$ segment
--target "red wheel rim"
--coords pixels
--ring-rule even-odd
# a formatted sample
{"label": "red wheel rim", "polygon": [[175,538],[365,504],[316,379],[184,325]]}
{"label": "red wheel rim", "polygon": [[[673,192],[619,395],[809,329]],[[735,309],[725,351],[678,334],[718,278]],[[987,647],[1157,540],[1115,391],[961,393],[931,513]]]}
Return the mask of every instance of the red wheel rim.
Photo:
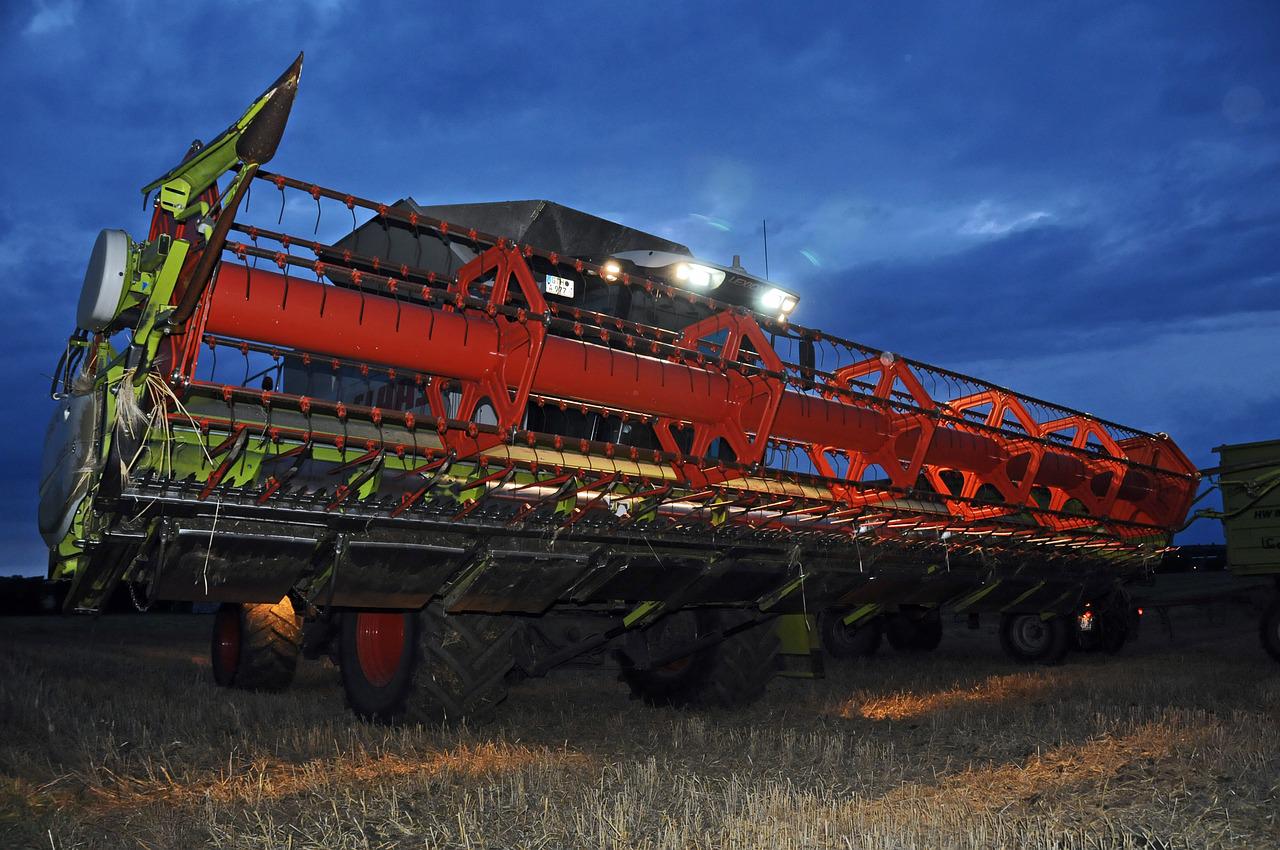
{"label": "red wheel rim", "polygon": [[238,666],[240,651],[240,612],[238,607],[223,607],[216,613],[213,650],[219,666],[227,677],[233,676]]}
{"label": "red wheel rim", "polygon": [[360,612],[356,616],[356,655],[362,672],[369,683],[377,687],[383,687],[389,684],[400,668],[405,646],[405,614],[398,613]]}

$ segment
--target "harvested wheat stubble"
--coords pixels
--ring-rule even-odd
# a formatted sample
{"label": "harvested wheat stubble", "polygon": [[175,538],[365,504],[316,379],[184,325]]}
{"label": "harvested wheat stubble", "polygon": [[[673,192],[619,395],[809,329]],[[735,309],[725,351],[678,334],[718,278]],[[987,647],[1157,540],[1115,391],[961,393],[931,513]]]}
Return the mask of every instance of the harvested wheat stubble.
{"label": "harvested wheat stubble", "polygon": [[1153,628],[1119,658],[1076,656],[1064,667],[1024,670],[1000,657],[993,635],[949,627],[942,649],[930,656],[892,654],[837,668],[825,682],[776,680],[763,701],[740,713],[648,709],[609,675],[576,671],[518,685],[493,724],[471,729],[387,728],[362,724],[347,714],[335,671],[325,663],[302,664],[295,687],[284,695],[220,691],[209,681],[206,617],[0,620],[0,847],[498,848],[527,847],[748,848],[1172,848],[1280,846],[1277,798],[1280,794],[1280,669],[1257,649],[1247,616],[1220,616],[1215,624],[1188,622],[1173,643]]}

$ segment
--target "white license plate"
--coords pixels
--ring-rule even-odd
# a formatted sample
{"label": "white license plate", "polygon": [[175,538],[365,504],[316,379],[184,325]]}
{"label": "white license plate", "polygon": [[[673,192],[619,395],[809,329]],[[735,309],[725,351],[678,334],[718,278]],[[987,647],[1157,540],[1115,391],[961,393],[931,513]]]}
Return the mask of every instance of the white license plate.
{"label": "white license plate", "polygon": [[571,279],[552,275],[547,275],[545,281],[544,290],[546,294],[567,297],[574,297],[575,282]]}

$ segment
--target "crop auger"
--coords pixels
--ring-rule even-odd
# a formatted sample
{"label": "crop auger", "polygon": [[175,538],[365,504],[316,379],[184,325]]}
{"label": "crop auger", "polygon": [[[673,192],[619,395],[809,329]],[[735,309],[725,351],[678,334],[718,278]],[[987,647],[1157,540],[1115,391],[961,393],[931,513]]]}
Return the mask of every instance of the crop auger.
{"label": "crop auger", "polygon": [[[684,246],[546,201],[424,207],[409,199],[389,204],[266,171],[285,127],[301,70],[301,56],[230,128],[143,189],[154,210],[146,240],[104,229],[92,252],[72,334],[53,385],[57,409],[47,437],[39,514],[53,578],[69,580],[67,610],[94,610],[123,578],[147,599],[221,602],[212,637],[213,672],[219,684],[272,690],[288,685],[300,654],[334,656],[352,709],[371,719],[477,716],[504,698],[510,681],[584,659],[615,660],[633,691],[650,702],[735,704],[756,697],[778,668],[799,672],[798,658],[869,653],[884,632],[899,649],[930,649],[939,642],[942,610],[1001,614],[1006,649],[1027,661],[1058,660],[1084,607],[1124,597],[1119,582],[1148,568],[1184,518],[1198,483],[1194,467],[1172,441],[792,323],[797,295],[743,270],[695,259]],[[317,233],[326,208],[353,223],[336,243],[283,230],[287,212]]]}

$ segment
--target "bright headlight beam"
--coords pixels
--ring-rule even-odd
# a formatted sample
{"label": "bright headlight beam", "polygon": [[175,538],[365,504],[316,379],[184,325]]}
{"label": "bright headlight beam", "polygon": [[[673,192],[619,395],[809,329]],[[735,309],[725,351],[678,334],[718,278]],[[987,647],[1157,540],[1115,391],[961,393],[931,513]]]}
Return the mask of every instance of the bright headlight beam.
{"label": "bright headlight beam", "polygon": [[772,288],[765,291],[760,298],[760,302],[763,309],[770,312],[781,308],[788,296],[788,294],[782,290],[776,288]]}
{"label": "bright headlight beam", "polygon": [[710,287],[715,280],[716,274],[715,270],[705,266],[693,263],[679,263],[674,270],[677,280],[699,287]]}

